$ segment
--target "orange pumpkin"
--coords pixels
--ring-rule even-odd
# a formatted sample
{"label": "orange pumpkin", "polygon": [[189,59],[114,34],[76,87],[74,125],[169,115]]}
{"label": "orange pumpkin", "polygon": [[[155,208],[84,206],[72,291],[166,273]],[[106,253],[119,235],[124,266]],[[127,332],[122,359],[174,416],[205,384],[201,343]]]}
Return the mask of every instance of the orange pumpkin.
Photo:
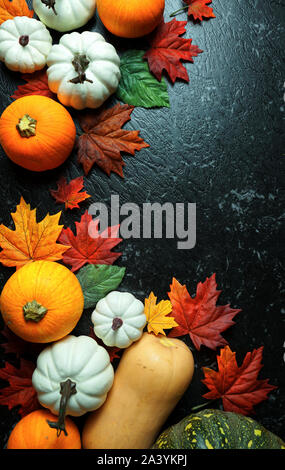
{"label": "orange pumpkin", "polygon": [[0,299],[0,308],[5,323],[13,332],[24,340],[36,343],[46,343],[59,340],[71,332],[76,325],[82,313],[84,305],[83,293],[78,279],[71,271],[61,264],[51,261],[41,260],[27,264],[18,270],[9,278],[4,287]]}
{"label": "orange pumpkin", "polygon": [[97,7],[98,13],[103,24],[111,33],[124,38],[135,38],[143,36],[150,33],[156,28],[163,18],[163,14],[166,0],[97,0]]}
{"label": "orange pumpkin", "polygon": [[79,430],[72,420],[67,416],[65,420],[65,424],[67,435],[62,433],[57,437],[57,431],[49,426],[46,420],[54,420],[55,416],[47,410],[40,409],[30,413],[20,420],[13,429],[9,437],[7,445],[7,449],[81,449],[81,442]]}
{"label": "orange pumpkin", "polygon": [[15,163],[29,170],[38,172],[52,169],[57,167],[63,163],[70,154],[75,143],[76,131],[75,125],[69,113],[62,105],[47,97],[33,95],[20,98],[11,103],[4,111],[0,119],[0,142],[7,156]]}

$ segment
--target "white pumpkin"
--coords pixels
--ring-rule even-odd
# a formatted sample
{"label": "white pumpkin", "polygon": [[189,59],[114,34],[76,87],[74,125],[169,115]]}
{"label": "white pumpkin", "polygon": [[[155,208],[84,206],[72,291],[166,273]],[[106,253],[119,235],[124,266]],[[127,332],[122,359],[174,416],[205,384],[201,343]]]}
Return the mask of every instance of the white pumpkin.
{"label": "white pumpkin", "polygon": [[130,293],[124,292],[112,291],[105,297],[98,302],[95,309],[92,314],[91,319],[94,326],[95,335],[103,341],[108,346],[115,346],[121,348],[127,348],[133,342],[138,340],[142,335],[144,326],[146,325],[146,317],[144,313],[144,304]]}
{"label": "white pumpkin", "polygon": [[25,73],[32,73],[43,68],[46,64],[46,60],[52,46],[52,39],[50,34],[46,27],[39,21],[33,18],[22,16],[7,20],[0,25],[0,58],[10,70]]}
{"label": "white pumpkin", "polygon": [[70,31],[79,28],[87,23],[95,13],[96,7],[96,0],[33,0],[33,9],[42,22],[49,28],[62,32]]}
{"label": "white pumpkin", "polygon": [[107,43],[101,34],[94,32],[85,31],[82,33],[75,32],[61,36],[59,44],[53,45],[47,59],[48,69],[47,69],[49,89],[57,94],[59,100],[63,105],[73,107],[78,110],[86,108],[98,108],[109,96],[115,92],[118,86],[121,75],[120,70],[120,59],[113,45]]}
{"label": "white pumpkin", "polygon": [[89,411],[98,409],[105,401],[114,379],[114,372],[109,355],[105,348],[98,345],[96,341],[92,338],[84,335],[76,337],[73,335],[69,335],[64,338],[50,345],[41,352],[37,359],[37,366],[33,373],[32,379],[32,383],[37,393],[39,402],[53,413],[59,416],[58,421],[54,423],[48,423],[53,427],[57,428],[60,432],[65,431],[64,420],[66,414],[73,416],[80,416]]}

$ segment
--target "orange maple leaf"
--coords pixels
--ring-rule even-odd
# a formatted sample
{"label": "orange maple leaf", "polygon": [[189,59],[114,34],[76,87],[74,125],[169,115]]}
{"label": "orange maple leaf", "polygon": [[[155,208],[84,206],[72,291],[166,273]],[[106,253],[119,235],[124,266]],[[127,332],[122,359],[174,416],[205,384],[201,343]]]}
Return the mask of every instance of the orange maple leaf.
{"label": "orange maple leaf", "polygon": [[198,20],[203,21],[203,18],[215,18],[215,16],[211,7],[207,6],[208,4],[212,3],[212,0],[184,0],[186,4],[187,2],[188,8],[188,16],[193,16],[194,20]]}
{"label": "orange maple leaf", "polygon": [[34,14],[34,11],[29,9],[29,8],[25,0],[0,0],[0,24],[1,24],[7,20],[19,16],[24,16],[32,18]]}
{"label": "orange maple leaf", "polygon": [[52,215],[47,214],[45,218],[38,224],[36,220],[36,209],[31,210],[29,206],[21,196],[20,204],[16,207],[16,212],[11,214],[15,226],[15,230],[11,230],[1,223],[0,228],[0,245],[3,249],[0,253],[0,262],[6,266],[19,268],[32,261],[41,260],[45,260],[56,261],[61,259],[64,252],[71,247],[56,243],[63,226],[58,224],[62,212]]}
{"label": "orange maple leaf", "polygon": [[65,177],[60,178],[60,179],[57,183],[58,187],[57,190],[50,190],[51,195],[54,197],[57,202],[65,204],[65,209],[70,209],[79,208],[79,203],[91,197],[86,191],[81,191],[84,186],[83,175],[68,182]]}

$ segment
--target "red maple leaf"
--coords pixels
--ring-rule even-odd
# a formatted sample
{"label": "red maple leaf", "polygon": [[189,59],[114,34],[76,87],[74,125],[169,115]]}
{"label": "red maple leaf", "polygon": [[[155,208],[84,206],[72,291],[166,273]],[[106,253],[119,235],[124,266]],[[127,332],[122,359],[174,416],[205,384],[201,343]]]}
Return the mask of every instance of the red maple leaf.
{"label": "red maple leaf", "polygon": [[236,353],[231,351],[230,347],[227,346],[220,351],[220,356],[217,356],[218,368],[218,373],[210,368],[202,367],[205,377],[202,381],[210,391],[203,395],[204,398],[211,399],[217,399],[222,398],[223,406],[224,410],[248,415],[254,412],[253,406],[266,399],[269,392],[278,387],[268,384],[268,379],[262,380],[258,380],[258,375],[262,367],[261,363],[262,359],[263,347],[246,354],[242,366],[238,367],[236,360]]}
{"label": "red maple leaf", "polygon": [[224,306],[217,306],[216,303],[221,292],[216,290],[217,285],[214,273],[210,278],[206,278],[206,282],[197,284],[196,298],[192,298],[187,290],[186,286],[181,284],[174,278],[168,294],[173,308],[171,315],[172,315],[179,326],[173,328],[168,336],[176,337],[189,334],[194,346],[199,350],[201,345],[214,349],[220,346],[224,346],[228,342],[219,334],[235,323],[231,320],[241,309],[232,309],[228,304]]}
{"label": "red maple leaf", "polygon": [[139,131],[120,129],[129,120],[134,107],[127,104],[122,105],[118,103],[111,108],[102,110],[98,112],[87,112],[79,116],[79,122],[84,133],[77,139],[78,160],[83,166],[84,172],[87,175],[95,163],[109,176],[113,171],[123,178],[123,166],[125,165],[120,152],[125,152],[134,155],[136,150],[138,151],[149,146],[143,139],[139,137]]}
{"label": "red maple leaf", "polygon": [[90,327],[90,332],[89,336],[93,338],[98,344],[106,349],[110,357],[110,360],[112,363],[115,358],[120,358],[120,357],[117,353],[122,350],[121,349],[117,347],[110,347],[106,346],[102,340],[95,335],[94,328]]}
{"label": "red maple leaf", "polygon": [[58,240],[61,242],[65,241],[67,245],[72,246],[63,254],[63,262],[71,266],[73,272],[79,269],[86,263],[93,264],[113,264],[116,259],[122,254],[120,253],[110,251],[113,248],[123,240],[117,237],[120,225],[108,227],[100,233],[99,230],[99,219],[92,219],[92,217],[86,210],[81,218],[81,222],[75,222],[76,228],[76,235],[72,232],[70,228],[63,229]]}
{"label": "red maple leaf", "polygon": [[48,97],[56,100],[56,94],[52,93],[48,86],[48,79],[47,75],[46,70],[35,71],[33,74],[22,74],[20,77],[28,83],[19,86],[11,97],[11,98],[16,99],[20,98],[24,96],[35,95],[39,95]]}
{"label": "red maple leaf", "polygon": [[24,355],[37,357],[37,356],[41,351],[44,347],[44,345],[39,343],[33,343],[25,341],[15,334],[5,325],[1,332],[1,334],[7,341],[0,344],[6,354],[11,354],[9,353],[15,354],[18,359]]}
{"label": "red maple leaf", "polygon": [[80,192],[84,185],[83,176],[73,179],[68,183],[65,177],[60,178],[60,179],[57,183],[58,187],[57,190],[50,190],[51,195],[54,197],[57,202],[65,204],[65,209],[70,209],[79,208],[79,203],[85,200],[91,196],[85,191]]}
{"label": "red maple leaf", "polygon": [[177,78],[179,78],[189,82],[189,77],[186,68],[180,61],[186,61],[193,62],[193,58],[203,51],[199,49],[197,45],[192,45],[192,40],[179,37],[186,32],[185,26],[188,21],[178,21],[175,19],[167,23],[162,22],[156,29],[154,34],[150,38],[150,49],[145,53],[144,58],[148,60],[149,68],[158,80],[161,81],[163,69],[164,71],[165,69],[173,84]]}
{"label": "red maple leaf", "polygon": [[0,369],[0,378],[9,382],[9,386],[0,389],[0,405],[4,405],[8,406],[9,410],[20,404],[19,412],[22,417],[41,407],[38,401],[36,392],[32,385],[32,376],[35,366],[33,363],[24,359],[21,359],[19,369],[7,362],[5,363],[5,367]]}
{"label": "red maple leaf", "polygon": [[188,11],[188,16],[193,16],[193,19],[203,21],[203,17],[206,18],[215,18],[215,16],[211,7],[207,6],[208,4],[212,3],[212,0],[184,0],[184,1],[188,6],[189,4]]}

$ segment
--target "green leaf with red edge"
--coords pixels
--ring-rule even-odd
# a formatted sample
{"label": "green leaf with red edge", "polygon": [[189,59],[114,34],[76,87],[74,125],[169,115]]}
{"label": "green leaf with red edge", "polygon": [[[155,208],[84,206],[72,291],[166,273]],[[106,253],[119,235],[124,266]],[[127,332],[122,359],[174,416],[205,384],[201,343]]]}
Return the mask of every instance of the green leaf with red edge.
{"label": "green leaf with red edge", "polygon": [[203,21],[203,18],[215,18],[215,16],[212,8],[206,5],[212,4],[212,0],[184,0],[184,1],[188,6],[188,16],[192,16],[194,20],[198,20]]}
{"label": "green leaf with red edge", "polygon": [[17,99],[26,96],[35,95],[39,95],[48,97],[52,99],[56,99],[56,94],[52,93],[48,86],[48,79],[47,74],[45,69],[37,71],[32,74],[21,74],[21,78],[28,83],[21,85],[19,85],[14,93],[10,98]]}
{"label": "green leaf with red edge", "polygon": [[24,359],[21,359],[19,369],[7,362],[5,363],[5,367],[0,369],[0,378],[9,382],[9,386],[0,389],[0,405],[6,405],[10,410],[17,406],[20,406],[19,410],[19,414],[23,417],[33,411],[40,408],[40,405],[38,401],[36,392],[32,384],[32,376],[35,366],[33,363]]}
{"label": "green leaf with red edge", "polygon": [[76,271],[86,264],[113,264],[121,254],[121,253],[110,251],[123,240],[117,237],[120,225],[109,227],[99,233],[99,219],[92,219],[92,217],[86,210],[81,218],[80,222],[75,222],[76,228],[76,235],[72,232],[70,228],[63,229],[58,240],[61,243],[68,240],[68,244],[71,248],[66,251],[63,256],[63,262],[72,267],[72,272]]}
{"label": "green leaf with red edge", "polygon": [[111,172],[114,172],[123,178],[123,166],[125,165],[120,152],[125,152],[135,156],[135,152],[150,146],[138,135],[140,131],[128,130],[122,129],[122,126],[131,119],[130,116],[135,107],[127,104],[122,105],[118,103],[111,108],[98,111],[88,111],[78,116],[79,124],[84,132],[77,140],[78,161],[82,164],[86,175],[89,173],[94,164],[98,165],[109,177]]}
{"label": "green leaf with red edge", "polygon": [[220,356],[217,356],[218,368],[218,372],[209,368],[203,367],[205,377],[202,381],[210,391],[202,396],[209,399],[222,399],[224,410],[247,415],[253,414],[253,407],[267,398],[267,394],[278,387],[268,384],[268,379],[262,380],[258,380],[258,375],[262,367],[261,360],[262,362],[263,347],[259,348],[247,353],[240,368],[236,360],[236,353],[231,351],[230,347],[227,346],[220,351]]}
{"label": "green leaf with red edge", "polygon": [[174,278],[168,294],[173,308],[172,315],[179,326],[173,328],[168,336],[177,337],[189,334],[192,341],[196,349],[200,350],[201,344],[214,350],[219,347],[227,344],[227,342],[220,334],[235,323],[232,319],[241,309],[232,309],[228,304],[224,306],[217,306],[216,303],[221,292],[215,289],[217,288],[215,273],[203,283],[198,283],[195,299],[191,297],[185,285],[182,285]]}
{"label": "green leaf with red edge", "polygon": [[75,178],[68,182],[65,177],[60,178],[60,179],[57,183],[57,190],[50,190],[51,194],[58,203],[65,203],[65,209],[70,209],[79,208],[79,203],[91,197],[86,191],[81,191],[84,186],[83,176]]}
{"label": "green leaf with red edge", "polygon": [[197,57],[198,54],[204,52],[195,45],[192,45],[192,39],[188,39],[179,37],[186,32],[185,26],[188,21],[178,21],[174,19],[166,24],[163,20],[151,36],[149,36],[150,48],[142,57],[148,61],[149,69],[160,82],[161,80],[163,71],[166,71],[173,84],[178,78],[189,82],[189,78],[187,70],[181,61],[193,62],[193,57]]}

